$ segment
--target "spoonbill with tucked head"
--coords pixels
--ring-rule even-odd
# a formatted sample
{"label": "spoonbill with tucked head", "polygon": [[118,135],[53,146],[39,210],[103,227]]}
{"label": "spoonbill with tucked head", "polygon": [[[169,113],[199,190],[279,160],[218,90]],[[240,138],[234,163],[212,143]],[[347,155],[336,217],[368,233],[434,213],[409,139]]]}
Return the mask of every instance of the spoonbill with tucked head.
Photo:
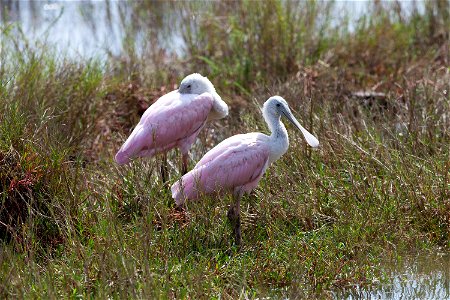
{"label": "spoonbill with tucked head", "polygon": [[166,182],[167,171],[166,152],[177,147],[180,149],[182,156],[182,174],[187,173],[188,152],[200,131],[209,120],[221,119],[228,115],[228,106],[217,93],[212,83],[205,77],[197,73],[194,73],[184,78],[181,82],[179,89],[162,96],[146,110],[139,122],[114,158],[119,165],[129,163],[132,158],[139,157],[151,157],[159,153],[163,153],[163,163],[161,167],[162,182]]}
{"label": "spoonbill with tucked head", "polygon": [[308,144],[313,147],[319,147],[319,140],[301,126],[292,113],[286,101],[281,96],[273,96],[264,103],[263,110],[263,116],[271,131],[271,136],[256,132],[244,134],[239,134],[226,139],[205,154],[192,170],[186,174],[171,187],[172,196],[179,207],[187,200],[197,199],[200,195],[221,192],[233,192],[234,204],[230,207],[227,215],[234,228],[234,232],[236,244],[240,246],[241,240],[240,217],[240,200],[244,193],[248,193],[257,186],[265,171],[269,165],[281,157],[287,150],[289,145],[288,134],[285,127],[281,121],[281,116],[285,117],[297,127],[303,134]]}

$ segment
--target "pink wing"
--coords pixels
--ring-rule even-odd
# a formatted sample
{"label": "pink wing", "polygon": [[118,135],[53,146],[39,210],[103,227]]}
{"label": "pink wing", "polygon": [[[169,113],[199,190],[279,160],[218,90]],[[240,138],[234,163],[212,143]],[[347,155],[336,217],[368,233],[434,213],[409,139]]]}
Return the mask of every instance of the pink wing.
{"label": "pink wing", "polygon": [[212,107],[213,99],[211,95],[207,93],[201,95],[189,94],[180,94],[176,90],[161,97],[151,106],[145,112],[140,121],[127,140],[118,152],[115,158],[118,164],[124,164],[129,162],[132,157],[152,156],[158,153],[166,151],[176,147],[180,147],[183,153],[188,151],[202,127],[205,125],[208,115]]}
{"label": "pink wing", "polygon": [[250,192],[258,183],[267,168],[269,159],[269,149],[264,140],[267,136],[257,133],[246,134],[238,135],[228,138],[212,149],[198,162],[194,169],[183,176],[181,180],[175,183],[172,187],[172,196],[178,205],[182,204],[186,199],[194,199],[198,198],[200,194],[208,194],[217,191],[226,191],[240,189],[246,192]]}

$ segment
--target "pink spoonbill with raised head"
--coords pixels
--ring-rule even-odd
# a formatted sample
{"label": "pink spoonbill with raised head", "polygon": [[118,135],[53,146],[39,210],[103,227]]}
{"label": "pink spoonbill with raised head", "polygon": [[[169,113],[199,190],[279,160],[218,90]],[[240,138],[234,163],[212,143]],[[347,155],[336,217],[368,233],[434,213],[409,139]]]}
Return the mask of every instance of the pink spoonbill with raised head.
{"label": "pink spoonbill with raised head", "polygon": [[319,147],[319,140],[301,126],[292,113],[286,101],[281,96],[273,96],[264,103],[263,116],[271,131],[271,136],[256,132],[236,135],[226,139],[205,154],[192,170],[186,174],[171,187],[172,196],[179,207],[187,200],[198,199],[200,195],[221,192],[233,192],[234,204],[230,206],[227,216],[233,225],[236,244],[240,246],[241,240],[240,217],[240,200],[244,193],[248,193],[257,186],[268,166],[279,158],[287,151],[289,143],[287,130],[281,121],[283,115],[302,132],[308,144],[313,147]]}
{"label": "pink spoonbill with raised head", "polygon": [[166,182],[167,172],[166,152],[174,148],[179,148],[182,155],[182,174],[187,173],[188,153],[197,136],[207,121],[224,118],[228,115],[228,106],[217,93],[212,83],[205,77],[197,73],[194,73],[184,78],[181,82],[179,89],[162,96],[146,110],[139,122],[118,152],[115,157],[116,162],[120,165],[129,163],[131,159],[138,157],[151,157],[159,153],[163,153],[163,163],[161,167],[162,182]]}

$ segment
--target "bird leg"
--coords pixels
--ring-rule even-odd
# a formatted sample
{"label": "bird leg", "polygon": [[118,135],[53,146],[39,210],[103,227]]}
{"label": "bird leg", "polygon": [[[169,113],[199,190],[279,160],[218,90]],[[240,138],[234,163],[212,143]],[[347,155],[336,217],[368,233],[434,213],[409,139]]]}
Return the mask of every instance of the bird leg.
{"label": "bird leg", "polygon": [[188,153],[184,153],[186,154],[182,154],[182,171],[181,169],[182,174],[180,175],[185,175],[188,171],[188,160],[189,156]]}
{"label": "bird leg", "polygon": [[240,224],[241,226],[240,217],[240,201],[242,197],[243,193],[244,192],[239,190],[233,194],[234,204],[230,206],[227,215],[228,218],[233,227],[233,231],[235,236],[235,242],[239,249],[240,249],[241,243],[241,229]]}
{"label": "bird leg", "polygon": [[160,168],[160,171],[163,184],[166,184],[168,180],[168,169],[167,158],[167,154],[165,153],[164,152]]}

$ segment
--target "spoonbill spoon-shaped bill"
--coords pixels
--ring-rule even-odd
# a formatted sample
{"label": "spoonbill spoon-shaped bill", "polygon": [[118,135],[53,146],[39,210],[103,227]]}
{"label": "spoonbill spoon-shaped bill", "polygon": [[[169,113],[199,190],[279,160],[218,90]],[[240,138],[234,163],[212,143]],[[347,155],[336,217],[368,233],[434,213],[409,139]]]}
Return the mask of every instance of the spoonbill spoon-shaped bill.
{"label": "spoonbill spoon-shaped bill", "polygon": [[244,193],[248,193],[257,186],[265,171],[269,165],[281,157],[288,150],[289,142],[287,130],[281,121],[283,115],[302,132],[308,144],[313,147],[319,147],[319,140],[301,126],[292,113],[286,101],[281,96],[273,96],[264,103],[263,116],[271,131],[271,136],[256,132],[236,135],[228,138],[206,153],[191,171],[186,174],[171,187],[172,196],[179,207],[187,200],[197,199],[202,194],[214,193],[218,191],[231,191],[235,199],[235,203],[228,212],[228,216],[234,225],[236,243],[240,245],[240,221],[239,217],[240,199]]}
{"label": "spoonbill spoon-shaped bill", "polygon": [[220,119],[228,116],[228,106],[217,93],[212,83],[205,77],[197,73],[194,73],[184,78],[181,82],[179,89],[162,96],[146,110],[139,122],[118,152],[115,157],[116,162],[121,165],[129,163],[131,159],[138,157],[151,157],[159,153],[164,153],[176,147],[180,149],[182,155],[183,169],[184,174],[187,170],[187,165],[188,153],[197,136],[208,120]]}

